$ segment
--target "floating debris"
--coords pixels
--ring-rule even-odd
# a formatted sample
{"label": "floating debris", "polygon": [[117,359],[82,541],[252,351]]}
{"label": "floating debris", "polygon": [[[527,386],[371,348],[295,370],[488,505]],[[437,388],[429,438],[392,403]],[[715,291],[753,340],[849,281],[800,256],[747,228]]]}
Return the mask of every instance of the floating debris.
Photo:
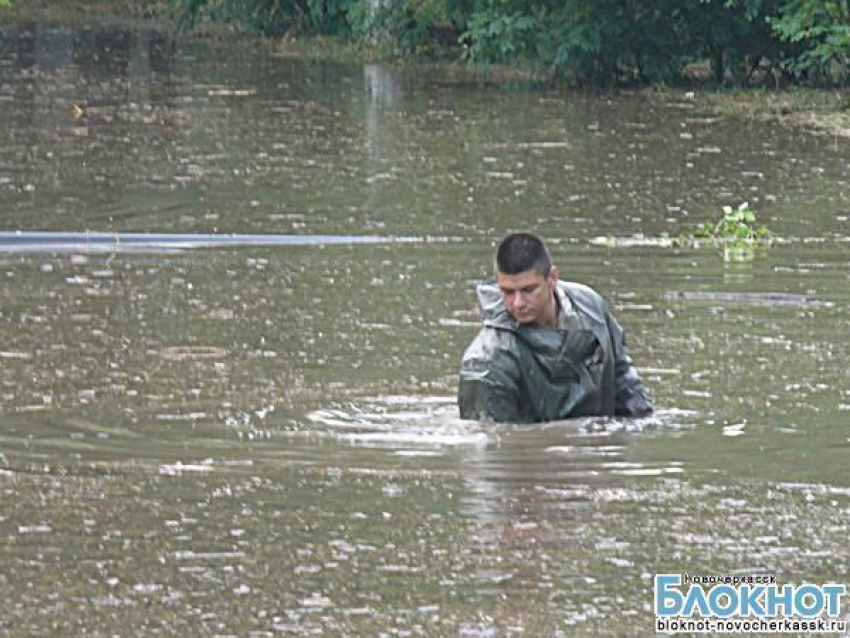
{"label": "floating debris", "polygon": [[173,346],[160,350],[160,356],[164,359],[174,361],[222,358],[226,356],[227,352],[224,348],[211,346]]}
{"label": "floating debris", "polygon": [[213,469],[211,462],[209,463],[205,462],[201,464],[184,464],[178,460],[176,463],[168,464],[163,464],[159,466],[159,473],[163,475],[174,476],[182,475],[183,472],[211,472]]}
{"label": "floating debris", "polygon": [[333,607],[333,603],[329,598],[318,593],[314,592],[310,597],[301,601],[301,605],[304,607],[321,609],[326,608]]}
{"label": "floating debris", "polygon": [[32,353],[27,352],[9,351],[0,352],[0,359],[7,359],[28,360],[32,360]]}
{"label": "floating debris", "polygon": [[675,300],[744,303],[776,305],[800,305],[833,306],[833,303],[811,295],[804,295],[775,292],[758,293],[754,292],[699,292],[668,291],[663,298]]}
{"label": "floating debris", "polygon": [[735,437],[743,435],[746,424],[744,423],[740,423],[738,424],[728,425],[723,427],[723,435],[729,437]]}
{"label": "floating debris", "polygon": [[197,552],[190,550],[181,550],[174,553],[175,560],[221,560],[245,557],[245,553],[241,551],[204,552]]}
{"label": "floating debris", "polygon": [[252,89],[211,89],[207,91],[207,95],[211,97],[246,97],[254,95],[256,91]]}
{"label": "floating debris", "polygon": [[593,245],[614,248],[651,247],[670,248],[678,244],[671,238],[663,236],[659,237],[650,237],[638,235],[633,237],[623,237],[603,236],[595,237],[589,241]]}
{"label": "floating debris", "polygon": [[49,525],[39,524],[41,525],[23,526],[19,526],[17,531],[21,534],[48,533],[52,531],[52,529]]}

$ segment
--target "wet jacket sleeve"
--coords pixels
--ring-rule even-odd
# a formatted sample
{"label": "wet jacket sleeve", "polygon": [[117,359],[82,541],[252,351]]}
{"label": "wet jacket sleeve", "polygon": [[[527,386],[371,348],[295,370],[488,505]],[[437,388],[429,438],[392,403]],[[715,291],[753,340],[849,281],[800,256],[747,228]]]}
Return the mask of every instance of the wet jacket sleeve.
{"label": "wet jacket sleeve", "polygon": [[611,313],[607,312],[606,318],[613,348],[615,363],[615,393],[616,397],[615,414],[623,416],[643,416],[652,413],[653,408],[646,391],[628,353],[624,331]]}
{"label": "wet jacket sleeve", "polygon": [[470,357],[466,356],[462,364],[458,389],[458,403],[461,419],[479,420],[488,419],[499,422],[516,422],[520,420],[520,396],[518,371],[512,358],[505,356],[498,359]]}

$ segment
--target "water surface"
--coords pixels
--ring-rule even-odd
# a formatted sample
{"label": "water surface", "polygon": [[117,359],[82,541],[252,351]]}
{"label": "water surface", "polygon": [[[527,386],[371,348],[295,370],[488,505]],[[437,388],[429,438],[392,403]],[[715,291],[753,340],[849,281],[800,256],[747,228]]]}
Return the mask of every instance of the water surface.
{"label": "water surface", "polygon": [[[613,96],[499,90],[442,70],[344,66],[280,57],[266,45],[173,40],[159,32],[5,24],[0,41],[0,223],[4,232],[0,257],[0,587],[0,629],[11,634],[161,632],[180,634],[644,635],[651,632],[651,577],[658,572],[769,571],[785,582],[846,580],[850,516],[848,348],[848,156],[846,142],[801,129],[716,118],[690,99],[663,105],[642,94]],[[642,420],[585,419],[533,426],[498,426],[458,420],[454,399],[459,359],[478,328],[473,283],[487,275],[495,241],[521,227],[546,235],[564,275],[602,291],[628,332],[629,344],[659,412]],[[718,250],[667,247],[660,237],[687,232],[725,206],[748,201],[782,240],[749,264],[726,263]],[[827,303],[804,305],[677,298],[670,292],[780,292],[813,296]],[[652,239],[601,245],[595,237]]]}

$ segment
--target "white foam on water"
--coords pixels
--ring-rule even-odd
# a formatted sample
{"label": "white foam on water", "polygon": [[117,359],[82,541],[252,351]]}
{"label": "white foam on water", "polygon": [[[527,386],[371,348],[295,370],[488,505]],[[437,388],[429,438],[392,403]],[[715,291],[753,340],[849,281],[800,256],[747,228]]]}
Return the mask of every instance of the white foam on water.
{"label": "white foam on water", "polygon": [[383,444],[388,446],[417,444],[428,446],[467,446],[482,447],[487,445],[489,439],[483,432],[466,434],[442,434],[434,432],[423,432],[419,433],[409,432],[374,432],[372,433],[353,433],[345,435],[343,439],[353,443],[379,445]]}
{"label": "white foam on water", "polygon": [[[352,445],[395,448],[404,448],[395,451],[396,456],[437,456],[440,448],[468,446],[482,448],[499,441],[501,437],[527,433],[534,430],[550,433],[563,430],[567,436],[579,435],[583,438],[605,438],[620,432],[639,433],[658,428],[675,429],[689,427],[687,423],[698,412],[684,409],[662,409],[647,417],[622,419],[609,417],[592,417],[533,424],[491,424],[459,419],[455,396],[415,396],[401,395],[369,396],[343,407],[332,407],[317,409],[306,415],[310,425],[302,435],[334,438]],[[621,446],[601,445],[576,446],[555,444],[544,449],[548,454],[593,454],[601,456],[618,456],[622,451]]]}
{"label": "white foam on water", "polygon": [[365,402],[389,405],[452,405],[456,402],[456,397],[452,396],[423,396],[401,395],[385,395],[387,396],[365,397]]}
{"label": "white foam on water", "polygon": [[432,450],[426,453],[415,448],[436,448],[466,446],[481,447],[489,444],[490,438],[477,422],[458,419],[454,397],[440,396],[421,396],[391,395],[381,397],[367,397],[359,404],[346,409],[330,408],[315,410],[307,415],[308,420],[318,429],[315,433],[320,436],[329,435],[354,445],[382,447],[402,447],[406,449],[395,451],[398,456],[419,456],[439,454]]}
{"label": "white foam on water", "polygon": [[610,470],[612,474],[627,476],[660,476],[666,474],[674,474],[683,473],[682,468],[676,467],[672,467],[668,468],[639,468],[617,469]]}

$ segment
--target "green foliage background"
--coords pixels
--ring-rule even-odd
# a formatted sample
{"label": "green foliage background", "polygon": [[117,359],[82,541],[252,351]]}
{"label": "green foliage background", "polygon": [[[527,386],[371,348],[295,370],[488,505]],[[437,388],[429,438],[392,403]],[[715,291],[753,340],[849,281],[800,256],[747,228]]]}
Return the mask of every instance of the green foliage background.
{"label": "green foliage background", "polygon": [[206,21],[232,23],[265,35],[333,35],[380,48],[397,55],[431,55],[448,52],[478,64],[513,64],[580,83],[601,84],[623,82],[659,83],[680,80],[687,66],[705,61],[717,83],[752,84],[846,84],[850,79],[850,0],[553,0],[170,0],[180,26],[185,29]]}

